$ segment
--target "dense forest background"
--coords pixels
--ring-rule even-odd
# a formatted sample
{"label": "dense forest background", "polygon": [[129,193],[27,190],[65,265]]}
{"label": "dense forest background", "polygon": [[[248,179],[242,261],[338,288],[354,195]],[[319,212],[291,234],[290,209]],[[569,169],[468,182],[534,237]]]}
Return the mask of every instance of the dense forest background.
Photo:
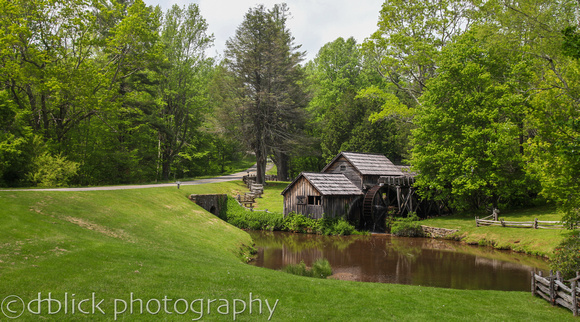
{"label": "dense forest background", "polygon": [[523,205],[540,195],[556,202],[566,211],[566,220],[578,218],[580,183],[580,64],[579,5],[577,1],[458,0],[384,1],[375,32],[359,45],[353,38],[339,38],[323,46],[314,60],[306,62],[286,23],[291,11],[287,5],[250,7],[237,31],[228,41],[222,58],[204,56],[213,39],[196,4],[163,11],[158,7],[147,6],[140,0],[35,0],[17,1],[0,0],[0,185],[6,187],[31,186],[98,185],[171,180],[229,172],[243,157],[251,155],[257,162],[261,182],[268,157],[276,163],[279,176],[288,180],[302,171],[317,171],[341,150],[384,154],[396,163],[410,164],[418,174],[417,186],[425,197],[443,200],[456,209],[477,209],[492,205]]}

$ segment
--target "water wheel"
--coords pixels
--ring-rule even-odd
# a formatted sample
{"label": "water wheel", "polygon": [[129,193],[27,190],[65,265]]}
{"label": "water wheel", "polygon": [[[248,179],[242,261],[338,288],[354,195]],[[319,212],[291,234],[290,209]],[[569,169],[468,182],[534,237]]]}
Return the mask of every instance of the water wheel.
{"label": "water wheel", "polygon": [[362,219],[363,227],[372,231],[385,230],[385,217],[387,213],[388,205],[384,198],[385,193],[387,188],[384,186],[377,185],[368,190],[364,197],[363,204],[363,210]]}

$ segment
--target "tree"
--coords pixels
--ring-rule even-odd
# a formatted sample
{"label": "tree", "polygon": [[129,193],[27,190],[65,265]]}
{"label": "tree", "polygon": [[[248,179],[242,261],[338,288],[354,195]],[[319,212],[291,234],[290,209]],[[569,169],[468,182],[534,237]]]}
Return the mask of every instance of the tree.
{"label": "tree", "polygon": [[509,47],[512,51],[517,52],[532,66],[535,77],[527,86],[526,92],[530,94],[528,112],[524,121],[528,130],[529,138],[524,146],[527,154],[527,171],[537,177],[542,186],[542,195],[555,202],[564,213],[563,221],[567,222],[569,227],[574,227],[580,218],[580,187],[576,179],[580,173],[580,160],[577,147],[580,135],[578,107],[580,87],[580,73],[578,67],[578,37],[575,30],[578,23],[578,2],[573,0],[559,0],[555,1],[541,0],[529,1],[499,0],[488,2],[484,9],[493,20],[493,24],[500,28],[502,40],[497,46]]}
{"label": "tree", "polygon": [[[239,138],[246,146],[254,151],[257,161],[257,183],[264,183],[266,159],[272,151],[278,161],[284,160],[297,129],[302,122],[302,108],[305,104],[305,95],[300,84],[303,77],[303,73],[299,64],[304,54],[297,51],[299,47],[294,45],[294,39],[285,24],[289,14],[286,4],[281,4],[268,10],[263,6],[258,6],[248,11],[241,25],[237,28],[235,36],[226,41],[224,68],[230,74],[222,79],[230,81],[229,88],[238,87],[228,99],[228,106],[233,108],[229,121],[236,121]],[[284,163],[279,163],[279,168],[284,168]]]}
{"label": "tree", "polygon": [[404,152],[401,132],[394,120],[371,123],[369,117],[380,110],[381,102],[357,95],[361,89],[374,85],[379,86],[384,85],[384,81],[372,66],[365,61],[361,51],[354,38],[345,39],[339,38],[326,44],[320,50],[315,58],[307,67],[312,98],[308,106],[310,113],[314,116],[311,121],[312,135],[320,138],[320,149],[323,161],[328,162],[341,151],[352,150],[385,154],[393,160],[400,160]]}
{"label": "tree", "polygon": [[387,0],[382,6],[378,25],[379,29],[363,44],[366,58],[373,61],[377,70],[388,82],[389,86],[380,87],[375,85],[369,87],[361,93],[366,96],[381,98],[384,102],[383,111],[372,117],[378,119],[389,117],[398,117],[409,121],[413,116],[413,107],[421,104],[420,98],[427,85],[428,80],[437,74],[437,59],[441,51],[453,38],[467,30],[474,20],[473,12],[475,8],[471,0],[433,0],[409,2],[402,0]]}
{"label": "tree", "polygon": [[534,75],[528,63],[518,54],[490,44],[485,36],[477,33],[477,29],[464,35],[444,49],[441,55],[438,75],[430,81],[418,107],[415,122],[417,127],[413,132],[414,144],[411,163],[418,174],[416,184],[424,196],[434,199],[449,201],[457,209],[478,208],[492,204],[497,207],[499,203],[512,204],[520,202],[531,193],[537,193],[538,184],[526,173],[521,138],[524,130],[521,125],[529,97],[525,90]]}
{"label": "tree", "polygon": [[162,99],[150,120],[150,124],[158,133],[160,162],[161,166],[161,179],[168,180],[173,161],[181,152],[184,145],[191,144],[192,138],[203,119],[203,115],[207,110],[207,97],[205,84],[213,61],[204,58],[204,51],[212,44],[213,36],[207,34],[207,24],[201,15],[197,4],[192,4],[183,9],[175,4],[166,14],[161,35],[167,67],[162,69],[157,96]]}

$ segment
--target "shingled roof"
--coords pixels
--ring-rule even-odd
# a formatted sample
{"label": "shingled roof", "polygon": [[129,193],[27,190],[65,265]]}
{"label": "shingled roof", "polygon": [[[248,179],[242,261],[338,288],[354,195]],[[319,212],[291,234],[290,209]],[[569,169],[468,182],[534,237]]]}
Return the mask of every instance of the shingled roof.
{"label": "shingled roof", "polygon": [[404,175],[402,171],[383,155],[377,154],[347,152],[340,152],[321,172],[325,172],[327,168],[331,166],[336,160],[343,156],[363,175],[395,176],[399,176]]}
{"label": "shingled roof", "polygon": [[288,189],[292,186],[302,177],[309,181],[316,190],[322,195],[330,196],[331,195],[362,195],[363,193],[360,189],[351,182],[347,177],[342,174],[309,173],[303,172],[290,184],[286,188],[281,194],[284,195]]}

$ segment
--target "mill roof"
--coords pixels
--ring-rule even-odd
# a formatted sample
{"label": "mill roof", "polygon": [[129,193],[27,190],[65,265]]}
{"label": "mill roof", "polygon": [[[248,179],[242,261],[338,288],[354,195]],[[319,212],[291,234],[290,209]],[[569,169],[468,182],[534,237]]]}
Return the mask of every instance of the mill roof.
{"label": "mill roof", "polygon": [[343,155],[352,165],[355,168],[363,175],[395,176],[400,176],[404,173],[388,159],[384,155],[365,153],[345,152],[341,152],[321,171],[324,172],[337,160]]}
{"label": "mill roof", "polygon": [[294,185],[302,176],[322,195],[330,196],[331,195],[343,196],[348,195],[362,195],[363,193],[360,189],[351,182],[347,177],[342,174],[313,173],[303,172],[291,183],[284,190],[281,194],[284,195],[288,189]]}

